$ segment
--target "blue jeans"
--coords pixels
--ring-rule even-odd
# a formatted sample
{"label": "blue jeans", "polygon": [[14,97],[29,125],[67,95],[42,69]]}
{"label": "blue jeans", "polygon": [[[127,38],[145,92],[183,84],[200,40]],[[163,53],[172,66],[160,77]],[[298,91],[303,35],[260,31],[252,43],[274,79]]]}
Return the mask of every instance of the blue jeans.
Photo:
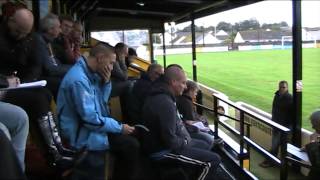
{"label": "blue jeans", "polygon": [[190,133],[190,136],[194,139],[196,139],[204,141],[207,143],[208,143],[209,147],[210,150],[213,146],[214,142],[214,136],[211,135],[207,133],[199,131],[200,132]]}
{"label": "blue jeans", "polygon": [[25,167],[24,164],[25,152],[26,144],[29,128],[29,122],[28,117],[25,111],[21,108],[17,106],[10,104],[2,102],[0,102],[0,112],[1,116],[0,121],[8,130],[11,138],[11,142],[13,146],[17,156],[20,164],[24,172]]}

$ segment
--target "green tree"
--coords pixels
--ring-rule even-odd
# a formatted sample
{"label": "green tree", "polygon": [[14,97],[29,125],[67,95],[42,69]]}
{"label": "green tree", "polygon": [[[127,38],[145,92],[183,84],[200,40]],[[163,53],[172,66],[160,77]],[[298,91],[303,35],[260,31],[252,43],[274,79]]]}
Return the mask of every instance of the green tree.
{"label": "green tree", "polygon": [[218,23],[217,26],[217,31],[222,30],[223,30],[229,33],[230,31],[231,33],[232,28],[232,24],[231,23],[227,23],[227,22],[222,21]]}

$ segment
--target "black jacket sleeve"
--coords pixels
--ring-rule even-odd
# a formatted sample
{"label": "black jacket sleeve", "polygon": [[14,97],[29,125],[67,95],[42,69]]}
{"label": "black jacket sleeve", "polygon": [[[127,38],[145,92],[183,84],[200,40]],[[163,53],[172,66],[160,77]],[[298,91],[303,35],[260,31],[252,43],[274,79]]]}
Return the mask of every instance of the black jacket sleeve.
{"label": "black jacket sleeve", "polygon": [[[28,46],[29,52],[27,56],[27,60],[28,62],[26,67],[25,68],[24,75],[20,77],[22,83],[23,82],[28,82],[37,80],[41,77],[42,71],[41,59],[38,57],[37,56],[37,51],[40,46],[39,42],[35,39],[35,34],[32,34],[31,38],[32,38],[28,44]],[[19,71],[18,74],[19,76]]]}
{"label": "black jacket sleeve", "polygon": [[38,35],[39,47],[38,46],[37,56],[42,62],[42,64],[44,72],[45,75],[50,76],[63,77],[71,67],[71,65],[61,64],[61,62],[57,58],[50,55],[48,48],[48,46],[41,36],[42,35]]}
{"label": "black jacket sleeve", "polygon": [[181,118],[184,120],[192,120],[194,121],[195,119],[193,111],[194,111],[192,101],[183,96],[179,96],[178,98],[177,96],[177,107],[179,111],[179,113],[181,113],[183,117]]}

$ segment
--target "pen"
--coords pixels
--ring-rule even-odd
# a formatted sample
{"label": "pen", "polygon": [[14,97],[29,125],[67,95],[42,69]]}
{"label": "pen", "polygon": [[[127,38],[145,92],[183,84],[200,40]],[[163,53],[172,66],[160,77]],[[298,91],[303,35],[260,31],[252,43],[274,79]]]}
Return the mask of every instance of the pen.
{"label": "pen", "polygon": [[18,72],[17,71],[13,71],[12,76],[16,77]]}

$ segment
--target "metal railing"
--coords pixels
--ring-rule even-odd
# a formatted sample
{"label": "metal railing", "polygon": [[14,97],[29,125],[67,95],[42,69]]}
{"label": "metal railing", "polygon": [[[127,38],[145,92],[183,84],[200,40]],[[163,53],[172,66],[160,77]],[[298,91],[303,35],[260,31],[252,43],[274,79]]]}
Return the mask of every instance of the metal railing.
{"label": "metal railing", "polygon": [[[269,159],[280,165],[280,179],[283,180],[287,179],[288,174],[287,159],[287,146],[288,136],[290,131],[289,129],[270,120],[256,113],[246,109],[229,100],[222,97],[217,94],[213,94],[213,109],[207,107],[196,103],[194,104],[203,109],[214,113],[214,136],[219,137],[218,131],[219,125],[223,126],[227,130],[234,135],[239,138],[240,150],[239,157],[240,167],[243,168],[243,162],[247,156],[245,156],[244,147],[246,143],[247,152],[250,159],[250,147],[254,148],[257,152]],[[259,145],[250,139],[250,130],[251,124],[245,121],[245,116],[251,117],[267,125],[280,132],[280,158],[275,156]],[[240,112],[239,119],[226,115],[222,114],[217,111],[218,107],[218,101],[223,102],[232,107],[236,110]],[[235,128],[224,122],[219,120],[218,116],[224,116],[234,121],[239,122],[239,130],[235,129]],[[244,132],[246,127],[246,133]]]}
{"label": "metal railing", "polygon": [[[240,126],[239,131],[240,129],[240,153],[243,153],[245,143],[248,147],[252,147],[264,156],[280,165],[280,179],[287,179],[288,171],[286,155],[287,157],[287,141],[290,130],[289,129],[270,120],[258,114],[244,108],[227,99],[222,98],[217,94],[213,94],[213,107],[215,112],[214,116],[216,116],[214,123],[215,127],[215,136],[218,136],[218,125],[220,124],[224,126],[222,122],[218,121],[217,115],[218,100],[223,102],[234,108],[240,112],[240,117],[239,122]],[[250,139],[250,126],[247,126],[247,137],[244,133],[245,119],[245,115],[253,118],[267,125],[280,132],[280,158],[278,158],[256,143]],[[243,167],[243,160],[240,159],[240,166]],[[232,134],[238,134],[234,132],[230,131]]]}

